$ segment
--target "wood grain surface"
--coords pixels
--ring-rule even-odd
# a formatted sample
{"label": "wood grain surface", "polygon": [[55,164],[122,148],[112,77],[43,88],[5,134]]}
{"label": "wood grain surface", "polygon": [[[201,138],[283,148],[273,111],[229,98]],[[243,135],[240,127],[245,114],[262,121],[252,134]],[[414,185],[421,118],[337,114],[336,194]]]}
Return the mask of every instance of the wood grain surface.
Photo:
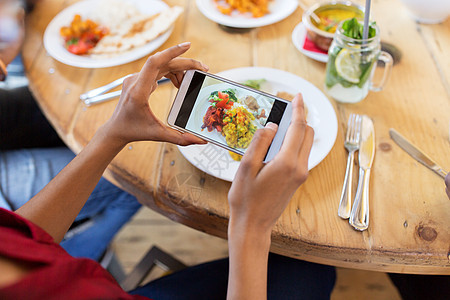
{"label": "wood grain surface", "polygon": [[[307,182],[299,188],[273,231],[272,250],[278,253],[315,262],[351,268],[405,273],[450,274],[450,202],[445,193],[444,180],[410,157],[389,138],[388,128],[395,128],[445,168],[450,171],[450,139],[449,134],[450,112],[450,19],[439,25],[425,25],[414,22],[399,0],[372,0],[372,16],[380,27],[382,41],[395,45],[402,54],[401,60],[395,65],[387,86],[382,92],[372,92],[362,101],[356,104],[342,104],[330,99],[338,118],[338,134],[333,149],[320,164],[311,170]],[[227,192],[231,184],[206,174],[189,163],[173,145],[139,141],[126,147],[111,164],[105,175],[108,179],[134,194],[146,205],[173,220],[207,233],[226,238],[228,215]],[[60,10],[77,1],[42,0],[27,21],[27,39],[23,53],[24,61],[31,87],[44,113],[70,148],[77,152],[85,146],[96,131],[112,114],[117,100],[90,107],[85,106],[77,99],[81,93],[112,81],[126,74],[139,71],[146,58],[125,65],[101,69],[82,69],[59,63],[47,54],[42,43],[42,37],[47,25]],[[289,17],[275,24],[240,33],[229,33],[202,15],[193,0],[168,0],[166,4],[183,6],[186,10],[177,21],[172,34],[159,50],[184,41],[192,41],[192,47],[185,56],[200,60],[209,66],[212,73],[238,67],[257,66],[281,69],[302,77],[322,90],[326,65],[310,59],[296,50],[291,39],[292,30],[300,22],[303,11],[299,8]],[[366,114],[372,118],[376,133],[376,153],[370,185],[370,225],[367,231],[359,232],[352,229],[347,221],[340,219],[336,213],[344,177],[347,154],[343,146],[347,120],[350,113]],[[161,119],[165,119],[176,89],[168,83],[160,86],[150,98],[151,107]]]}

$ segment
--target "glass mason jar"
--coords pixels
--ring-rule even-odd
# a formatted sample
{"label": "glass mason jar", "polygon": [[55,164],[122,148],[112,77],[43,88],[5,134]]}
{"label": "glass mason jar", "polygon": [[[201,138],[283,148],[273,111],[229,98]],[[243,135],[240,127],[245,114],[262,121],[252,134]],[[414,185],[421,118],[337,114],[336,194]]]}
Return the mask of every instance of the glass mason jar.
{"label": "glass mason jar", "polygon": [[[393,64],[393,60],[390,54],[381,50],[379,31],[378,25],[371,25],[376,31],[375,36],[366,40],[360,39],[354,39],[343,35],[342,21],[337,29],[330,47],[328,51],[328,58],[326,70],[325,89],[329,96],[340,102],[349,103],[355,103],[360,101],[365,98],[370,90],[375,91],[381,91],[390,74]],[[384,73],[380,83],[376,85],[372,83],[372,79],[375,69],[376,64],[378,60],[384,61]]]}

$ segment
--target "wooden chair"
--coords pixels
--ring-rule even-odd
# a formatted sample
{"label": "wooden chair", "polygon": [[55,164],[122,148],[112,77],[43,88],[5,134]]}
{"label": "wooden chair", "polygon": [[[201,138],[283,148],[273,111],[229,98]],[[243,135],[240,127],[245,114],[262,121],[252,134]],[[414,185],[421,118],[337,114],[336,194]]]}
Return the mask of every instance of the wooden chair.
{"label": "wooden chair", "polygon": [[122,267],[115,254],[112,248],[110,246],[100,262],[101,265],[111,273],[125,291],[129,291],[137,288],[152,270],[157,266],[169,273],[175,272],[183,269],[187,267],[184,263],[169,254],[156,246],[152,246],[149,250],[129,274],[125,274]]}

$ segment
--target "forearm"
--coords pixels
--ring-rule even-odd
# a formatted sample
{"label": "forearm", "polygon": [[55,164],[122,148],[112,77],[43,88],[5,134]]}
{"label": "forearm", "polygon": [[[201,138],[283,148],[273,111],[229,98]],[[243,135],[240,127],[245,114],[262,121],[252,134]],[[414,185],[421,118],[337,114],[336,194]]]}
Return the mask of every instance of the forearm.
{"label": "forearm", "polygon": [[207,70],[201,63],[194,60],[178,57],[189,49],[191,43],[183,43],[157,53],[149,58],[138,75],[132,76],[123,81],[121,97],[111,118],[99,129],[94,137],[81,153],[70,163],[40,192],[16,212],[43,228],[54,238],[55,242],[60,242],[82,208],[110,162],[127,143],[133,141],[161,141],[175,143],[181,145],[188,145],[204,141],[188,133],[183,134],[169,127],[155,117],[149,106],[149,96],[157,85],[156,80],[164,76],[181,78],[185,71],[191,69]]}
{"label": "forearm", "polygon": [[229,255],[230,262],[227,299],[267,299],[267,278],[268,256],[271,241],[270,236],[270,232],[262,232],[258,230],[251,230],[245,226],[236,225],[231,218],[228,231]]}
{"label": "forearm", "polygon": [[17,210],[17,213],[36,224],[48,232],[55,240],[55,242],[60,242],[82,208],[101,177],[106,168],[111,161],[123,147],[124,144],[115,141],[107,136],[105,125],[96,134],[89,144],[46,186],[35,196],[24,205]]}

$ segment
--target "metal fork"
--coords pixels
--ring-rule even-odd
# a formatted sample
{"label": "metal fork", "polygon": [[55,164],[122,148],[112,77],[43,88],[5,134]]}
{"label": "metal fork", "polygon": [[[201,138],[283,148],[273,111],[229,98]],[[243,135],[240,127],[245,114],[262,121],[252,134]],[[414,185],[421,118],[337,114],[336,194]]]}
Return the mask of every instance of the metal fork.
{"label": "metal fork", "polygon": [[344,182],[339,205],[338,214],[341,218],[345,219],[349,218],[351,209],[352,193],[353,164],[354,160],[354,153],[359,149],[360,145],[360,141],[361,123],[362,119],[360,115],[356,114],[351,114],[349,118],[345,142],[344,145],[348,152],[348,157],[346,170]]}

